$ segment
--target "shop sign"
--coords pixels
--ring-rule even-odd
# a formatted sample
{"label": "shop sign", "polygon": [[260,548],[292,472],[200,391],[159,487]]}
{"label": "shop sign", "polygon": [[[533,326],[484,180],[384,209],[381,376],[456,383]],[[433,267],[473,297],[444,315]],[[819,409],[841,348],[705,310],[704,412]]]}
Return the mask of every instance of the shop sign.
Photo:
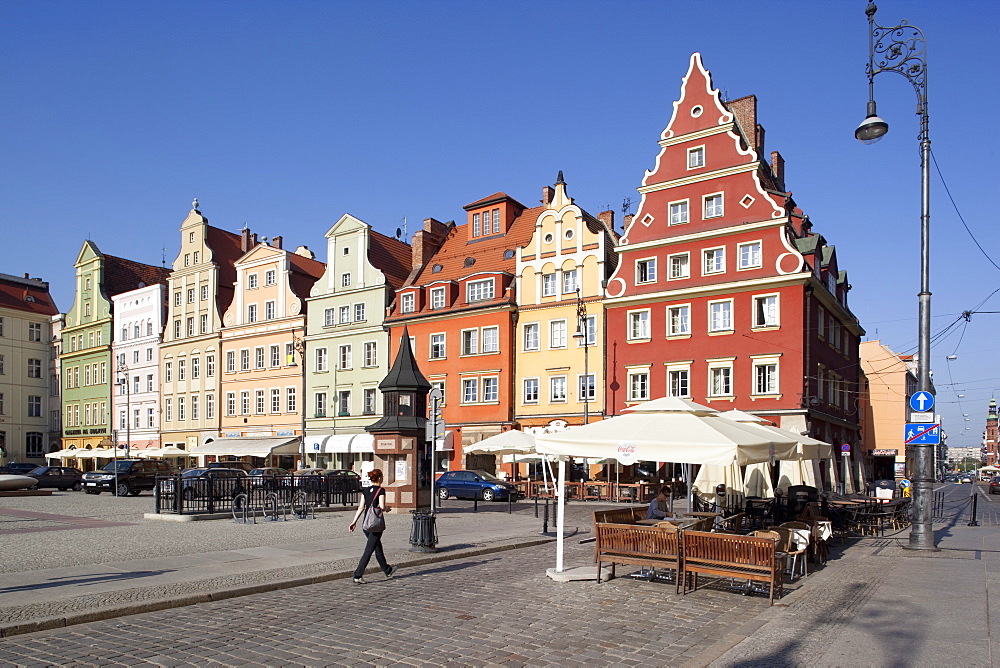
{"label": "shop sign", "polygon": [[874,449],[870,451],[871,456],[890,456],[895,457],[898,453],[898,449]]}

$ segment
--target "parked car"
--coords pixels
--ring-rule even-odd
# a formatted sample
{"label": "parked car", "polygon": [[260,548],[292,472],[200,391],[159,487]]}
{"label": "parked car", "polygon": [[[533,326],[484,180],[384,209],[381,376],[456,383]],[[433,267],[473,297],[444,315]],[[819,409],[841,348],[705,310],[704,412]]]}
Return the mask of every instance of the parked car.
{"label": "parked car", "polygon": [[972,477],[968,475],[964,475],[959,482],[963,484],[968,483],[970,484],[974,482],[973,481]]}
{"label": "parked car", "polygon": [[996,476],[990,480],[988,490],[989,494],[994,494],[1000,492],[1000,476]]}
{"label": "parked car", "polygon": [[517,499],[520,495],[516,486],[500,479],[493,475],[481,470],[463,470],[461,471],[448,471],[441,475],[435,483],[435,492],[440,500],[445,500],[452,496],[458,498],[481,499],[485,501],[506,500],[510,497]]}
{"label": "parked car", "polygon": [[70,489],[79,492],[82,488],[82,471],[73,467],[49,466],[39,466],[25,475],[38,479],[37,488],[54,488],[64,492]]}
{"label": "parked car", "polygon": [[251,486],[256,487],[263,487],[269,490],[274,490],[281,486],[283,481],[282,478],[289,475],[288,470],[278,467],[261,467],[252,469],[248,473]]}
{"label": "parked car", "polygon": [[[191,468],[184,471],[181,475],[181,495],[187,500],[207,498],[210,496],[215,500],[234,498],[238,495],[249,491],[250,481],[247,472],[241,469],[229,469],[217,467],[210,468]],[[161,483],[160,493],[165,494],[173,493],[173,480]]]}
{"label": "parked car", "polygon": [[138,495],[141,491],[154,489],[156,476],[170,475],[175,472],[172,466],[164,460],[144,459],[120,459],[107,465],[100,471],[90,472],[83,474],[83,489],[89,494],[99,494],[103,491],[109,491],[120,496],[131,495]]}
{"label": "parked car", "polygon": [[18,463],[10,463],[4,466],[0,467],[0,474],[19,475],[25,475],[30,472],[39,467],[39,464],[35,463]]}
{"label": "parked car", "polygon": [[207,464],[205,468],[217,468],[240,469],[248,473],[256,467],[252,464],[247,462],[236,460],[224,460]]}

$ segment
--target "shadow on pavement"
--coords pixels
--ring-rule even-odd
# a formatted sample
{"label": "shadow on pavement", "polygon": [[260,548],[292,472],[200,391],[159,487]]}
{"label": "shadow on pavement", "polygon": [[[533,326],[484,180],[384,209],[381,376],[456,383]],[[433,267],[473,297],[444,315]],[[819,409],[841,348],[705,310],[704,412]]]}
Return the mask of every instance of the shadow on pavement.
{"label": "shadow on pavement", "polygon": [[433,568],[414,570],[409,572],[405,571],[400,575],[396,576],[397,579],[402,579],[410,577],[436,574],[443,573],[450,573],[470,568],[479,567],[492,562],[499,561],[494,557],[493,559],[485,559],[476,561],[459,563],[451,563]]}
{"label": "shadow on pavement", "polygon": [[46,582],[27,585],[0,588],[0,594],[36,590],[73,585],[81,586],[105,582],[121,581],[156,576],[176,571],[170,570],[136,571],[121,573],[95,574],[90,576],[74,578],[54,578]]}

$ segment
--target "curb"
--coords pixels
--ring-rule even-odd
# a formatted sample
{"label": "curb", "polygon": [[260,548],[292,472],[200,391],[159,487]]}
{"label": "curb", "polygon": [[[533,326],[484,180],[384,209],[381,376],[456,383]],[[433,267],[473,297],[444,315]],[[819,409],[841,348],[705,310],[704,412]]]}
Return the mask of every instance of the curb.
{"label": "curb", "polygon": [[[349,578],[353,576],[353,571],[339,571],[306,577],[293,578],[205,593],[182,595],[151,602],[133,603],[58,616],[0,624],[0,638],[9,637],[148,612],[152,612],[198,604],[220,601],[267,592]],[[552,542],[551,537],[522,540],[508,544],[461,549],[450,552],[440,552],[427,556],[399,562],[400,567],[413,567],[463,558],[536,546]],[[369,568],[367,572],[374,572],[378,570],[377,566]]]}

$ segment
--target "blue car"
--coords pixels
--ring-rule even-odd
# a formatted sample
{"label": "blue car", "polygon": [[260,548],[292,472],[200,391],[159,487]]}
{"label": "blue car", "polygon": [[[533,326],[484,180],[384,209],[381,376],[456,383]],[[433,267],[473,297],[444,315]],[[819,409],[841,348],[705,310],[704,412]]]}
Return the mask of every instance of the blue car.
{"label": "blue car", "polygon": [[481,499],[485,501],[517,499],[519,495],[517,487],[502,480],[493,475],[481,470],[464,470],[462,471],[449,471],[441,475],[435,483],[435,491],[439,499],[445,500],[450,497],[474,499]]}

